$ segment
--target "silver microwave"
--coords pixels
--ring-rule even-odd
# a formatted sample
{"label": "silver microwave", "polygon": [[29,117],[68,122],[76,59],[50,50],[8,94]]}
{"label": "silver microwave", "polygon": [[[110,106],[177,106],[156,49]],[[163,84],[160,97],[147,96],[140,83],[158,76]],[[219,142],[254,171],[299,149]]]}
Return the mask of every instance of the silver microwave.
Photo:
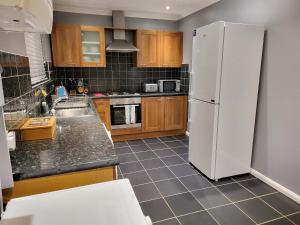
{"label": "silver microwave", "polygon": [[158,80],[158,86],[159,92],[180,92],[180,80],[175,80],[175,79],[173,80]]}

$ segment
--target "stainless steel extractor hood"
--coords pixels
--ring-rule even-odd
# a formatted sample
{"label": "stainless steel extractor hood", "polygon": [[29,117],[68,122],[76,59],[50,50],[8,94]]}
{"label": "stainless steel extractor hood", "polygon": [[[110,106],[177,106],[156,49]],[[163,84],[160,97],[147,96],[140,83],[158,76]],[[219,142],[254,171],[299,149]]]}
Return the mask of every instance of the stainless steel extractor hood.
{"label": "stainless steel extractor hood", "polygon": [[122,11],[114,11],[112,12],[113,18],[113,40],[108,46],[106,49],[107,51],[112,52],[135,52],[140,50],[137,48],[132,44],[127,41],[126,42],[125,33],[125,21],[124,12]]}

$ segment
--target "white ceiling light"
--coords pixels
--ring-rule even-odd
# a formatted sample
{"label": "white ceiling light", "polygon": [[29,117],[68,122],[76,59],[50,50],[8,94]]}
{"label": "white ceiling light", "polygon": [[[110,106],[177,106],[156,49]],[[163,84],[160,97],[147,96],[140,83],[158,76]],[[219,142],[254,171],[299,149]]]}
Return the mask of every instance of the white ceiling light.
{"label": "white ceiling light", "polygon": [[166,10],[170,10],[170,6],[168,5],[164,8],[166,8]]}

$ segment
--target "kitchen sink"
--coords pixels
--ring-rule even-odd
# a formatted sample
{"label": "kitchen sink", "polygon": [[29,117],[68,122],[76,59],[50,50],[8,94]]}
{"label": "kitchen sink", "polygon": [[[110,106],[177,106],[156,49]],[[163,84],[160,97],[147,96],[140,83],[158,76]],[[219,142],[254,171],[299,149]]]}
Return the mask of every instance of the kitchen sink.
{"label": "kitchen sink", "polygon": [[91,111],[90,108],[86,107],[87,108],[77,108],[61,109],[56,109],[54,114],[55,114],[56,117],[78,117],[87,116],[91,115]]}

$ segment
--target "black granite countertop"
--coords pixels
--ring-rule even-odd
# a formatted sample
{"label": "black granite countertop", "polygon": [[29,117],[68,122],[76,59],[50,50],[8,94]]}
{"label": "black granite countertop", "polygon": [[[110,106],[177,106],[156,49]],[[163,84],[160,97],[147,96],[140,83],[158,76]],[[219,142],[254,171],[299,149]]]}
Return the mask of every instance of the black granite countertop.
{"label": "black granite countertop", "polygon": [[52,140],[26,141],[17,143],[17,149],[11,153],[12,168],[15,180],[19,180],[31,178],[40,177],[90,169],[98,168],[108,166],[117,165],[119,162],[114,150],[113,145],[102,123],[98,117],[92,104],[90,104],[93,112],[91,115],[79,117],[61,118],[57,118],[56,138]]}
{"label": "black granite countertop", "polygon": [[139,95],[132,94],[126,95],[118,95],[114,96],[110,95],[100,96],[95,96],[92,94],[91,94],[88,96],[92,99],[97,99],[114,98],[121,98],[136,97],[138,96],[143,97],[151,97],[168,96],[187,96],[190,94],[187,92],[162,92],[164,93],[158,92],[150,93],[140,92]]}

